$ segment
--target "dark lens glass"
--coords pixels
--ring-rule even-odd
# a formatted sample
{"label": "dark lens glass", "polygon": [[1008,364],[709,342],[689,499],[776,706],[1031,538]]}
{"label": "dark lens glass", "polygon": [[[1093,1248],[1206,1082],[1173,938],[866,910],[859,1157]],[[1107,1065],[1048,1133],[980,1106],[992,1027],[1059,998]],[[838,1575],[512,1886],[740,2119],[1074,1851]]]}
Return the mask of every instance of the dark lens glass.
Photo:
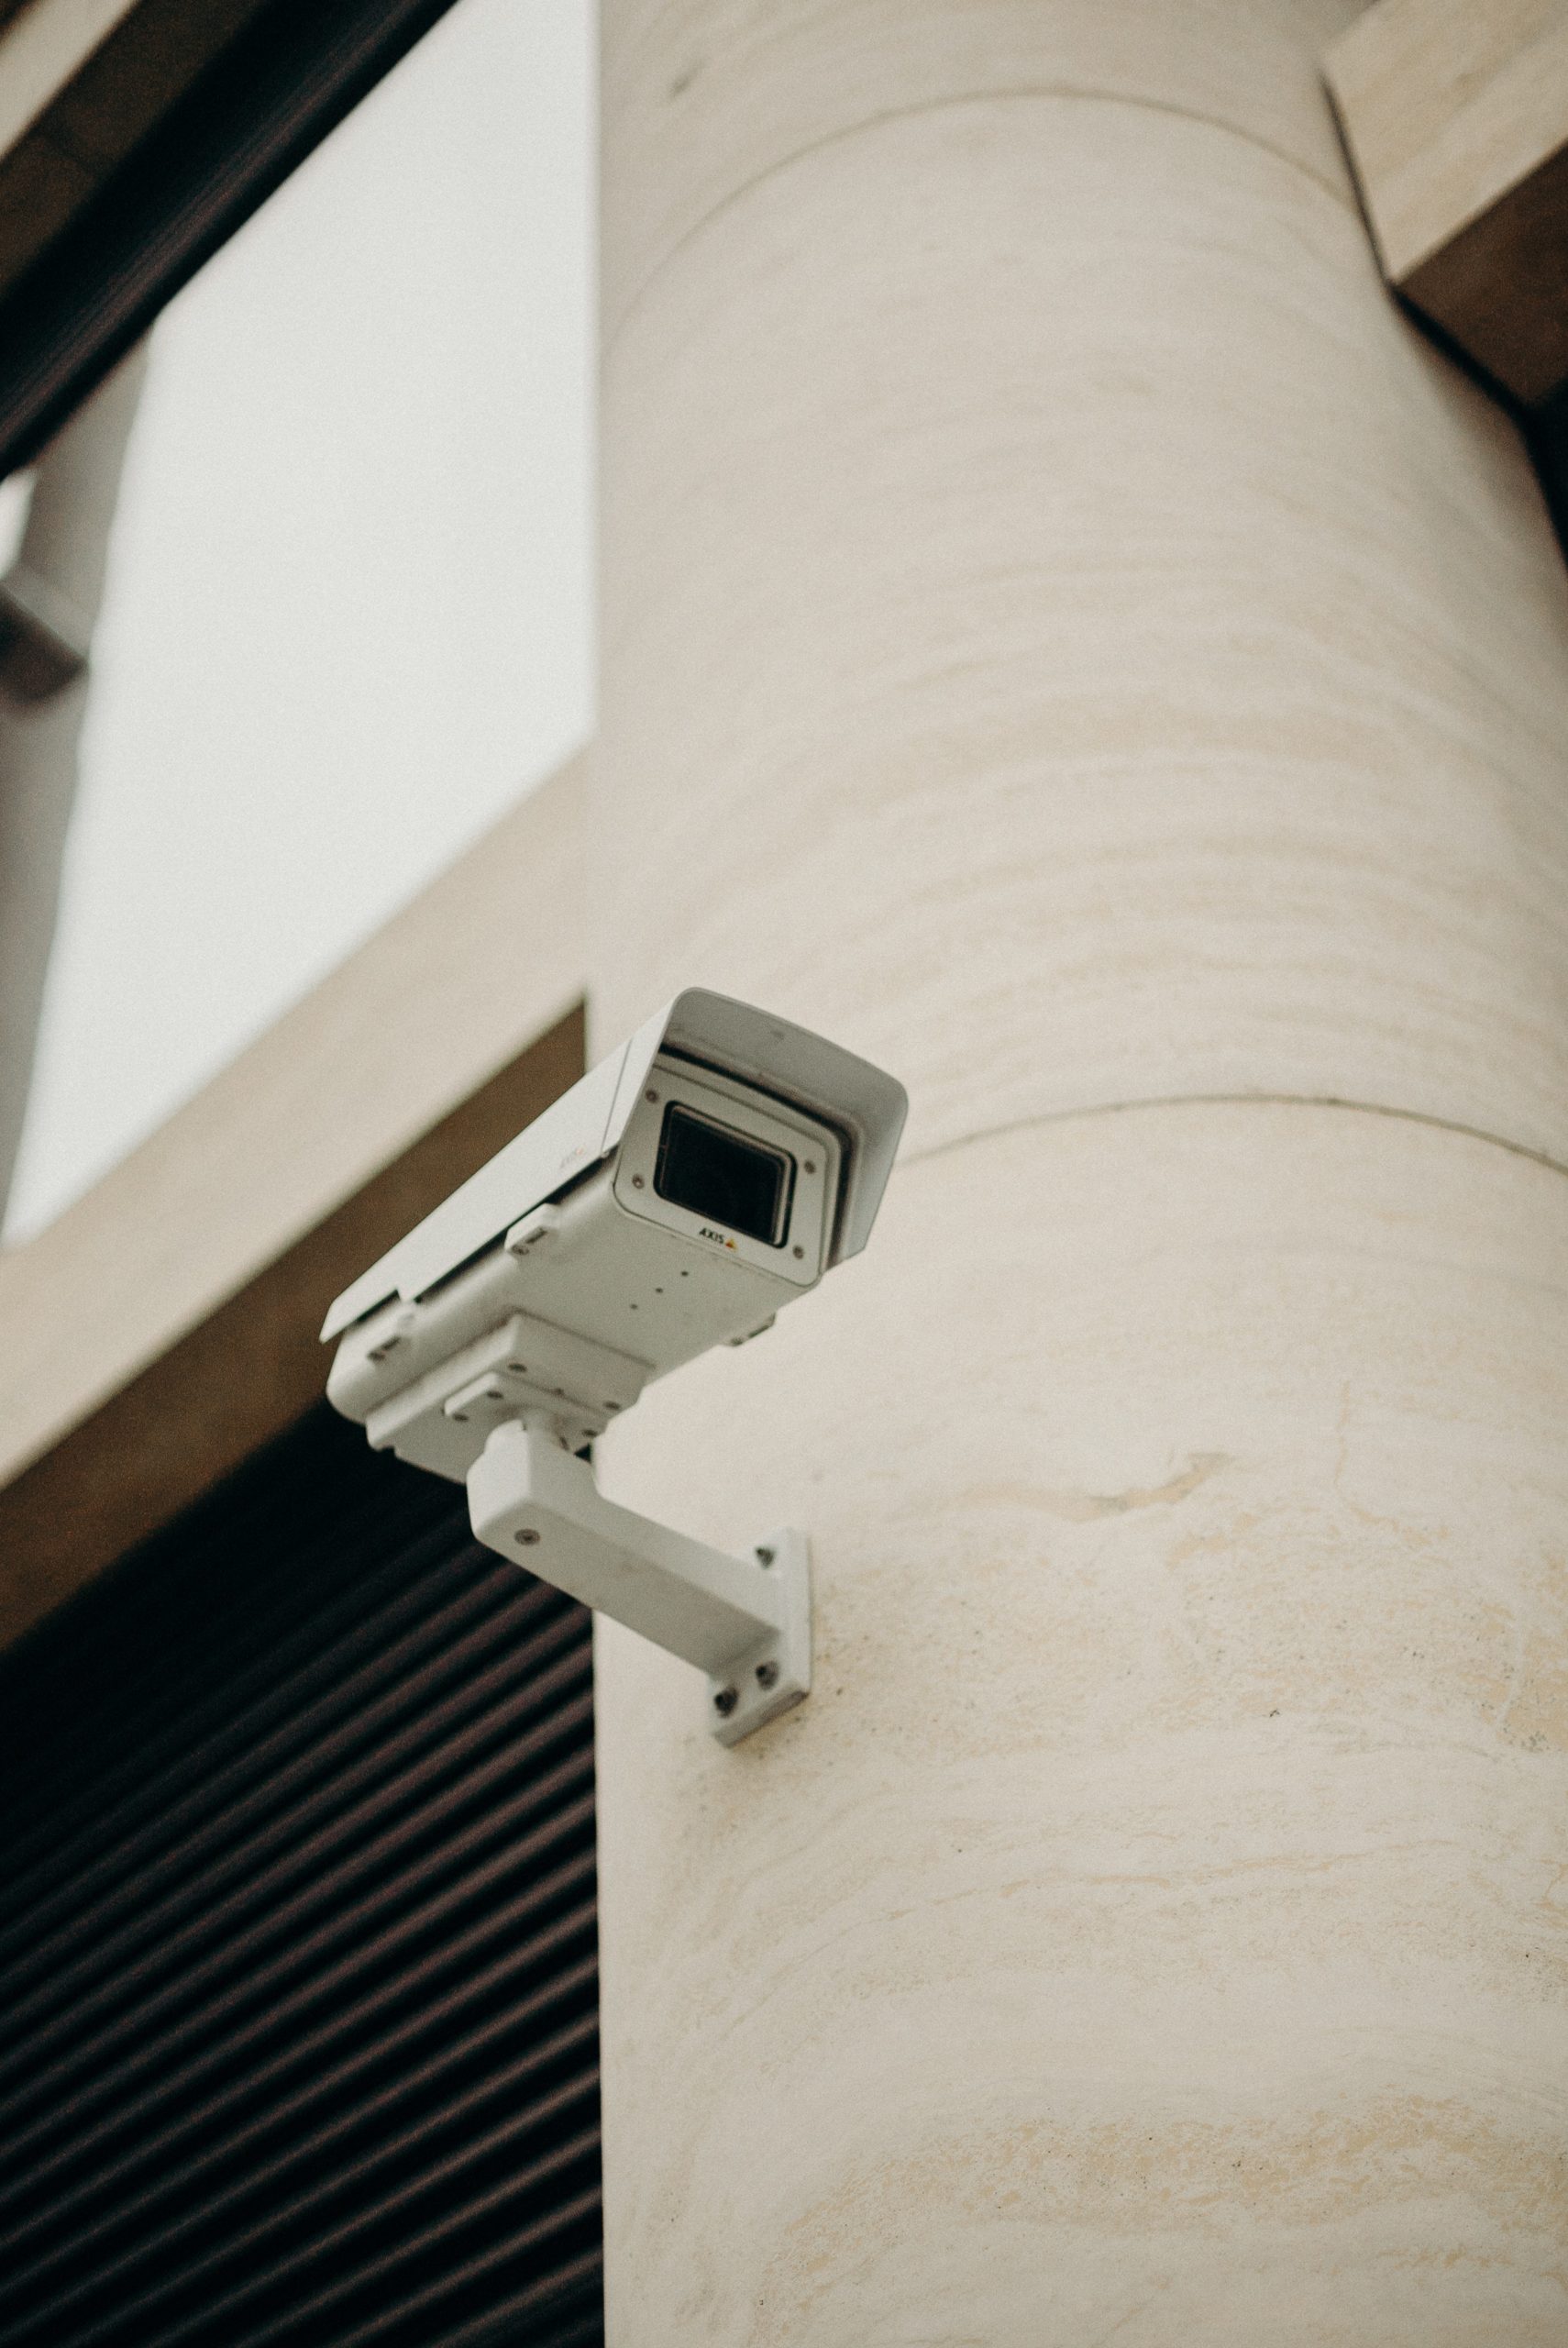
{"label": "dark lens glass", "polygon": [[660,1196],[710,1222],[772,1246],[782,1244],[796,1163],[790,1156],[753,1141],[673,1102],[665,1109],[655,1173],[655,1189]]}

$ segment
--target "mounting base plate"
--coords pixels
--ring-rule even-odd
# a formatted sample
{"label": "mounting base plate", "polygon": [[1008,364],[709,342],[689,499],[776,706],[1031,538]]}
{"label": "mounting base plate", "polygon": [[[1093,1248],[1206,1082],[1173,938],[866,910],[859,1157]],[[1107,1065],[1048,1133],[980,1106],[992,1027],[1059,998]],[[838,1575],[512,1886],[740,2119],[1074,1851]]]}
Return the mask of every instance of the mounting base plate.
{"label": "mounting base plate", "polygon": [[807,1536],[795,1530],[782,1530],[741,1556],[718,1550],[608,1501],[598,1490],[591,1464],[566,1449],[553,1427],[514,1420],[494,1426],[467,1476],[471,1523],[479,1541],[694,1666],[708,1676],[707,1719],[712,1733],[725,1745],[736,1744],[809,1693],[812,1665],[811,1574]]}
{"label": "mounting base plate", "polygon": [[752,1552],[781,1600],[779,1626],[722,1673],[709,1676],[712,1733],[725,1746],[735,1744],[800,1702],[810,1692],[812,1681],[812,1621],[809,1542],[805,1533],[789,1528],[771,1534]]}

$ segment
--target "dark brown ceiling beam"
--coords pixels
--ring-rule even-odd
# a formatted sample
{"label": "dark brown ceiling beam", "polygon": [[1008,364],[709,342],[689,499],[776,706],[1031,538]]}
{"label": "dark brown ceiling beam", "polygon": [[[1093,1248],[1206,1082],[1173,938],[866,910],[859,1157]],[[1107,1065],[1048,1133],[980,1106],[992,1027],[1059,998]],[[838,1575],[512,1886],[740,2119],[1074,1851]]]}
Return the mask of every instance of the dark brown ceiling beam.
{"label": "dark brown ceiling beam", "polygon": [[1538,407],[1568,384],[1568,14],[1558,0],[1379,0],[1331,49],[1324,67],[1384,274],[1392,288],[1522,406]]}

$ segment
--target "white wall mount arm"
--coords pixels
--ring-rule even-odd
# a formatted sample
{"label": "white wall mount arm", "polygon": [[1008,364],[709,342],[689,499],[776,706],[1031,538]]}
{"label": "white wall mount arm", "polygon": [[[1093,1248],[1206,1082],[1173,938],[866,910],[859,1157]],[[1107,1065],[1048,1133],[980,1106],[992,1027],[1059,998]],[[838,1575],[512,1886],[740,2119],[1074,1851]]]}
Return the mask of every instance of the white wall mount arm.
{"label": "white wall mount arm", "polygon": [[725,1745],[734,1744],[803,1699],[811,1686],[812,1638],[809,1551],[805,1534],[791,1530],[771,1534],[745,1557],[717,1550],[609,1501],[599,1492],[591,1465],[568,1450],[549,1427],[510,1421],[495,1428],[466,1477],[472,1526],[477,1540],[707,1673],[711,1731]]}

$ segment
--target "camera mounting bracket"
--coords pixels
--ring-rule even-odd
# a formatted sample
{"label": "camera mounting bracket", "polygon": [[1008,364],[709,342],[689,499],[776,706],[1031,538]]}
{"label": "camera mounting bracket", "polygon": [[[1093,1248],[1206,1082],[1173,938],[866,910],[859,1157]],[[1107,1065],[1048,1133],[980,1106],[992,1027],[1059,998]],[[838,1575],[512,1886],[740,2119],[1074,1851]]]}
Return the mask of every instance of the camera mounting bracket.
{"label": "camera mounting bracket", "polygon": [[773,1534],[744,1557],[719,1551],[608,1501],[598,1490],[591,1464],[568,1449],[550,1423],[513,1418],[495,1427],[466,1476],[472,1525],[477,1540],[599,1611],[605,1613],[708,1674],[710,1731],[724,1745],[734,1745],[800,1701],[811,1686],[812,1634],[809,1548],[805,1534],[792,1530]]}

